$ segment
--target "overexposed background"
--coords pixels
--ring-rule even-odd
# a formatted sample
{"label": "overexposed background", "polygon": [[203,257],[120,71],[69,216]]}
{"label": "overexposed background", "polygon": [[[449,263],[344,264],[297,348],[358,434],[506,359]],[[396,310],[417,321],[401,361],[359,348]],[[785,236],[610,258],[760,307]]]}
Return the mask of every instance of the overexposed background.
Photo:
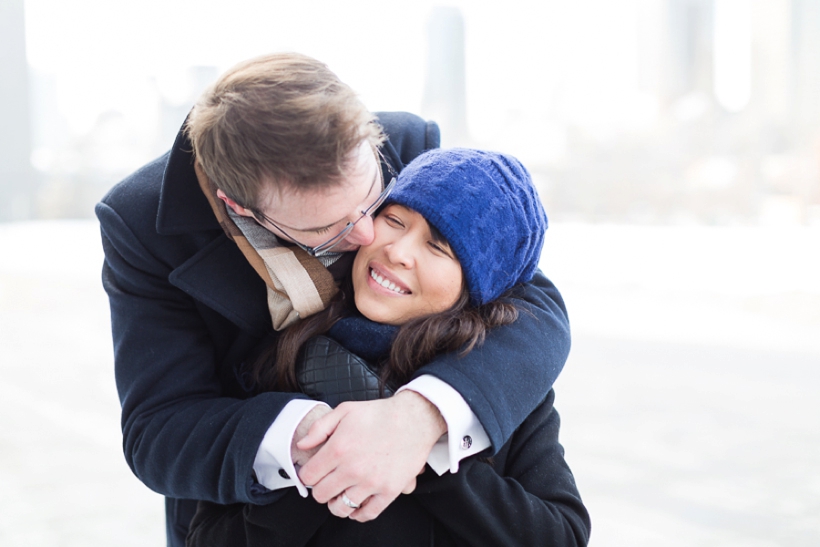
{"label": "overexposed background", "polygon": [[820,6],[811,0],[665,0],[504,2],[456,1],[442,7],[433,2],[203,2],[147,0],[138,4],[95,0],[1,0],[0,10],[0,96],[0,191],[0,348],[0,545],[160,545],[164,540],[162,499],[133,478],[122,457],[106,298],[98,281],[102,255],[92,207],[113,183],[167,149],[197,94],[223,70],[247,57],[278,50],[302,51],[326,62],[375,110],[410,110],[441,122],[445,147],[462,144],[506,151],[521,158],[533,173],[551,220],[542,266],[566,297],[573,326],[573,351],[556,388],[566,454],[593,517],[592,546],[815,546],[820,540],[820,433],[817,427],[820,352],[820,70]]}

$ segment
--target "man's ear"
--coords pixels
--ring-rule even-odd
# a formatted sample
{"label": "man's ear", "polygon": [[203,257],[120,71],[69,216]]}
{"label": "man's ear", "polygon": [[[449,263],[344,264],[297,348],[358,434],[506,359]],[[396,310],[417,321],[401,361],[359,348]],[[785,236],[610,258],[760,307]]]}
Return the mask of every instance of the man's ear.
{"label": "man's ear", "polygon": [[255,218],[255,216],[251,210],[244,207],[240,205],[226,195],[221,189],[217,189],[216,195],[220,199],[225,203],[227,207],[231,208],[236,214],[247,217],[251,218]]}

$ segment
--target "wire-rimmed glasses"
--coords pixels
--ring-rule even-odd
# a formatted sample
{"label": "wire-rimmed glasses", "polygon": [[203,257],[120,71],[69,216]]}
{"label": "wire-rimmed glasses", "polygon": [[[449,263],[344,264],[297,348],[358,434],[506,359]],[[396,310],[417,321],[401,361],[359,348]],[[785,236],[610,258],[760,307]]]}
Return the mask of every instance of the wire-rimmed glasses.
{"label": "wire-rimmed glasses", "polygon": [[327,241],[317,246],[311,247],[301,244],[280,227],[269,217],[260,211],[253,211],[254,215],[261,217],[282,233],[296,245],[313,257],[319,257],[329,253],[348,236],[358,222],[371,215],[377,211],[391,193],[396,184],[396,177],[394,176],[391,181],[383,190],[375,202],[365,209],[361,211],[361,216],[354,221],[348,223],[342,231]]}

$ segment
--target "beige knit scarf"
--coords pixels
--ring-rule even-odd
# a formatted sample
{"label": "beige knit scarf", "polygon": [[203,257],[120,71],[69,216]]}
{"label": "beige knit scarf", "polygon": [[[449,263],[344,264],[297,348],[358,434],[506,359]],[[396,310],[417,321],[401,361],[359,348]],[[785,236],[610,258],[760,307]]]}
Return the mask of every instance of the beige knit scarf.
{"label": "beige knit scarf", "polygon": [[251,219],[234,213],[216,194],[217,188],[210,180],[197,162],[195,168],[198,182],[223,230],[230,239],[235,242],[249,263],[264,281],[267,287],[267,300],[273,327],[276,331],[285,329],[299,320],[324,309],[338,290],[331,273],[325,268],[334,260],[329,255],[321,261],[295,246],[285,246],[270,232]]}

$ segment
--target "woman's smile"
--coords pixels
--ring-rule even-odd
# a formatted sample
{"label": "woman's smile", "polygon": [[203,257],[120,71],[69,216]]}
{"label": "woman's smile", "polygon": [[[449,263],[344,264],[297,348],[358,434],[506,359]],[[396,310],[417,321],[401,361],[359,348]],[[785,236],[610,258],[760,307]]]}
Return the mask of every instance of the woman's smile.
{"label": "woman's smile", "polygon": [[374,262],[370,267],[370,281],[367,283],[372,286],[374,290],[378,290],[383,289],[388,294],[392,293],[398,295],[406,295],[411,294],[410,290],[394,276],[387,272],[376,264]]}
{"label": "woman's smile", "polygon": [[419,317],[446,310],[453,306],[461,293],[463,285],[463,276],[460,264],[446,242],[434,236],[427,221],[417,212],[397,204],[390,204],[374,220],[374,242],[360,248],[353,265],[352,275],[356,307],[366,317],[377,322],[397,325]]}

